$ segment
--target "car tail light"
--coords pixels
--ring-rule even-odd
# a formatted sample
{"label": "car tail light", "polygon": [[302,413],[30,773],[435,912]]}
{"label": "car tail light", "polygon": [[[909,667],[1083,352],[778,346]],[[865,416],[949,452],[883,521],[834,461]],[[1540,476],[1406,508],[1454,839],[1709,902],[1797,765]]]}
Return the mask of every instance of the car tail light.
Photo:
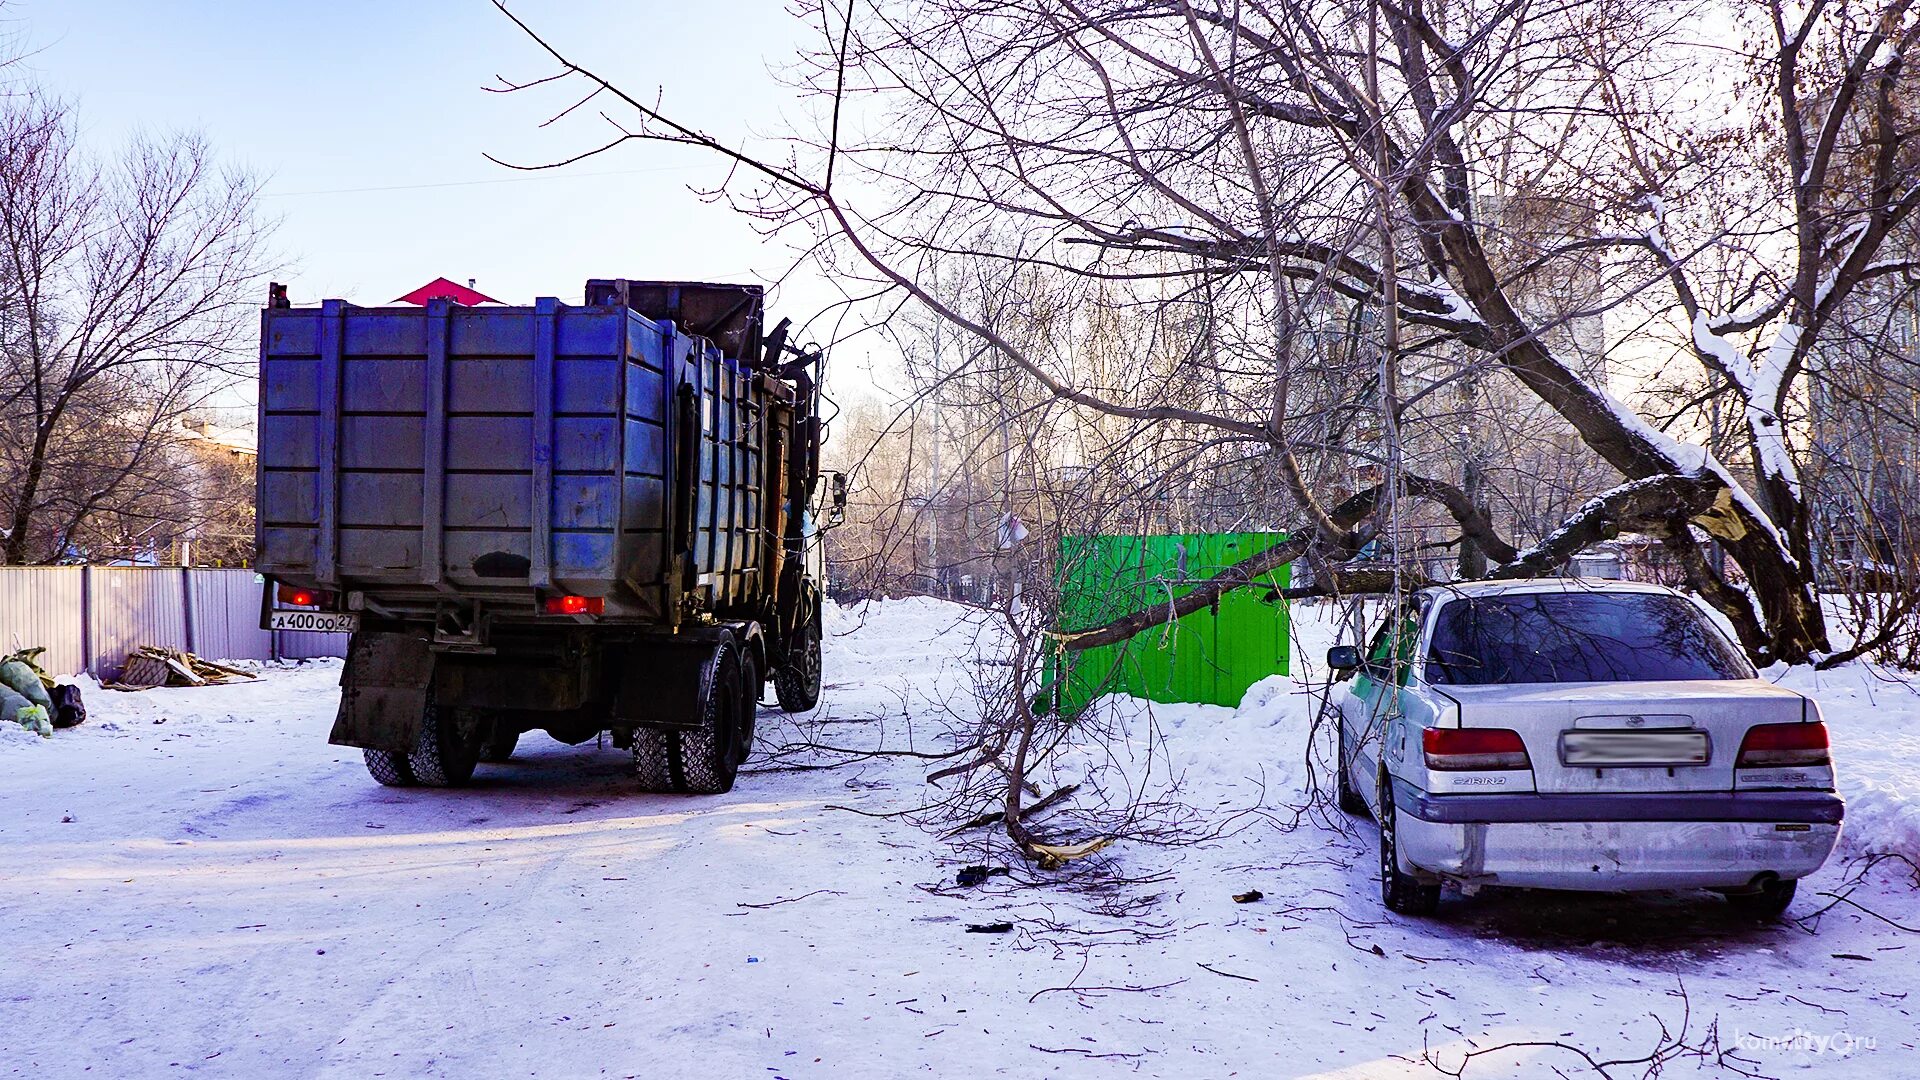
{"label": "car tail light", "polygon": [[1754,725],[1745,735],[1736,762],[1736,768],[1825,765],[1829,763],[1829,737],[1825,724],[1819,721]]}
{"label": "car tail light", "polygon": [[301,588],[284,584],[279,584],[276,591],[278,600],[284,604],[299,607],[318,607],[331,605],[336,597],[333,593]]}
{"label": "car tail light", "polygon": [[604,609],[604,598],[588,597],[573,595],[548,597],[543,608],[547,614],[562,615],[601,615]]}
{"label": "car tail light", "polygon": [[1523,769],[1530,768],[1530,762],[1523,739],[1516,731],[1505,729],[1450,728],[1426,728],[1423,733],[1423,745],[1428,768],[1449,771]]}

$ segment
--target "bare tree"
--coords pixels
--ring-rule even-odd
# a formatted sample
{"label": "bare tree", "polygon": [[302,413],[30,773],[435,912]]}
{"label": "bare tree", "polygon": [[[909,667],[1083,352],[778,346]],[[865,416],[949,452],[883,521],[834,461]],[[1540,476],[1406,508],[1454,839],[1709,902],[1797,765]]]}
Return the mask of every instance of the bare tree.
{"label": "bare tree", "polygon": [[181,489],[182,421],[252,367],[241,347],[252,322],[251,295],[262,279],[267,228],[257,213],[258,182],[245,173],[219,166],[204,138],[192,134],[137,139],[118,157],[98,161],[76,145],[76,120],[67,106],[28,86],[0,100],[0,531],[0,561],[16,564],[57,560],[120,544],[157,525],[187,524],[206,502]]}
{"label": "bare tree", "polygon": [[[1300,515],[1299,543],[1246,569],[1301,555],[1337,567],[1381,531],[1375,511],[1408,498],[1434,504],[1503,576],[1548,572],[1592,540],[1627,527],[1662,536],[1758,659],[1817,660],[1829,650],[1794,443],[1810,353],[1861,284],[1907,270],[1907,259],[1883,257],[1920,198],[1909,163],[1906,59],[1916,31],[1909,1],[1771,4],[1752,28],[1714,5],[1659,10],[1590,0],[1549,8],[1491,3],[1051,2],[968,4],[856,2],[810,10],[821,40],[797,78],[820,104],[818,132],[785,161],[722,146],[540,42],[589,101],[604,101],[614,135],[588,154],[643,140],[699,145],[737,163],[745,207],[776,226],[800,227],[883,285],[905,291],[1055,398],[1135,425],[1179,425],[1259,448]],[[1369,448],[1315,443],[1327,420],[1373,397],[1397,441],[1419,443],[1422,395],[1475,367],[1514,381],[1561,420],[1616,479],[1531,541],[1505,536],[1459,482],[1403,458],[1339,513],[1342,465]],[[1230,391],[1202,407],[1164,403],[1159,381],[1093,385],[1076,366],[1073,324],[1046,348],[1024,347],[938,291],[936,268],[966,261],[1056,267],[1077,286],[1059,299],[1082,311],[1098,289],[1127,291],[1126,305],[1177,302],[1200,283],[1211,291],[1216,340],[1237,356],[1218,366]],[[1650,418],[1609,391],[1606,367],[1620,366],[1650,390],[1678,381],[1673,356],[1587,357],[1567,340],[1579,319],[1640,319],[1648,344],[1674,326],[1702,390],[1742,423],[1733,465],[1686,438],[1703,430],[1704,404]],[[1348,372],[1319,372],[1309,339],[1335,326],[1363,345]],[[1688,28],[1704,19],[1751,31],[1745,56],[1701,46]],[[1702,534],[1722,547],[1748,583],[1736,588],[1701,547]],[[1688,105],[1681,90],[1705,82],[1719,93]],[[1429,386],[1403,387],[1394,373],[1419,368]],[[857,110],[869,135],[852,139],[843,120]],[[1581,284],[1558,310],[1539,298]]]}

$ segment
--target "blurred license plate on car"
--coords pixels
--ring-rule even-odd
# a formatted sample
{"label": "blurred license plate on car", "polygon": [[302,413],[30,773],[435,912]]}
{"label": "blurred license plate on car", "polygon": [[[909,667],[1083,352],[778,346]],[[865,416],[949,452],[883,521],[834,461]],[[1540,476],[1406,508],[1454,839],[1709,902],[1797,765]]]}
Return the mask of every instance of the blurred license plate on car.
{"label": "blurred license plate on car", "polygon": [[328,612],[275,610],[270,613],[269,630],[344,633],[357,632],[360,614],[352,612]]}
{"label": "blurred license plate on car", "polygon": [[1562,761],[1568,765],[1597,766],[1647,765],[1664,766],[1707,764],[1711,755],[1706,732],[1568,731],[1561,735]]}

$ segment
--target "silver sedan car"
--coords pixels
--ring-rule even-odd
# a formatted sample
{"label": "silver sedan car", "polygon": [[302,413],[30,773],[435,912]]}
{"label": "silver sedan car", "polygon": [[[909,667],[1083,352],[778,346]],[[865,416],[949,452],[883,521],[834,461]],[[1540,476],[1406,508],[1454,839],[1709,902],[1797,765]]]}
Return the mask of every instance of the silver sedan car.
{"label": "silver sedan car", "polygon": [[1486,885],[1582,890],[1713,889],[1755,916],[1776,917],[1791,903],[1797,879],[1817,871],[1836,845],[1843,813],[1817,703],[1759,678],[1742,653],[1687,595],[1649,584],[1536,579],[1441,586],[1414,594],[1365,647],[1336,646],[1327,659],[1343,677],[1328,697],[1338,725],[1340,803],[1349,812],[1371,814],[1381,825],[1381,893],[1388,908],[1413,915],[1433,912],[1444,881],[1469,895]]}

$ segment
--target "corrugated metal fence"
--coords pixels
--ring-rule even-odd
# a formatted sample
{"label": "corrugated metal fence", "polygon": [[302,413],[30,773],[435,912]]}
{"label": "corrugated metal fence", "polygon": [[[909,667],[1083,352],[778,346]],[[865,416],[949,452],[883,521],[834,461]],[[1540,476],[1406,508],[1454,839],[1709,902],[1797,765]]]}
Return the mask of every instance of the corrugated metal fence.
{"label": "corrugated metal fence", "polygon": [[181,648],[211,659],[293,659],[344,655],[347,635],[266,631],[258,628],[261,580],[252,570],[103,567],[0,567],[0,655],[25,647],[45,646],[41,664],[53,674],[91,673],[104,680],[117,676],[128,652],[142,644]]}

